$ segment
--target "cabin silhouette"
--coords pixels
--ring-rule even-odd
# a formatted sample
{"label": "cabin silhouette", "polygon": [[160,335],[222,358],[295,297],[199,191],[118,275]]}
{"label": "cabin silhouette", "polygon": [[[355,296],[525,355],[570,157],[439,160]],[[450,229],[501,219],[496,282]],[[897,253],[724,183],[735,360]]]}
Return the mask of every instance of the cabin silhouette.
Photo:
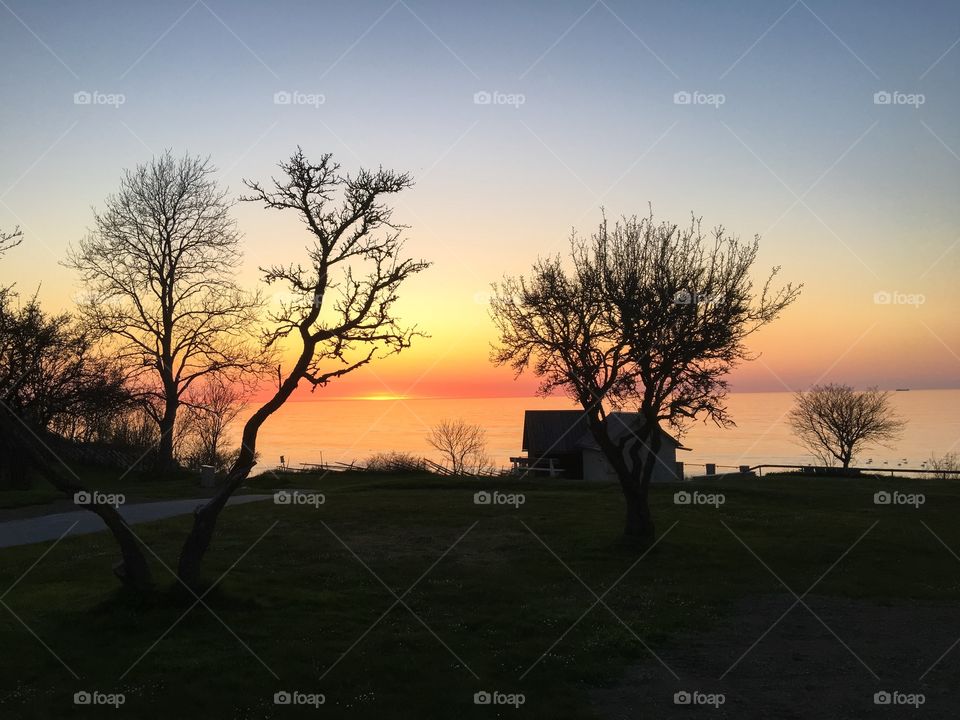
{"label": "cabin silhouette", "polygon": [[[522,448],[527,456],[510,458],[515,470],[565,478],[617,482],[617,477],[589,429],[585,413],[580,410],[526,410],[524,417]],[[683,465],[676,460],[676,450],[689,450],[675,438],[661,429],[661,445],[653,471],[651,482],[675,482],[683,479]],[[628,434],[637,438],[644,421],[639,413],[615,412],[607,415],[606,420],[612,440],[617,444]],[[624,451],[628,458],[631,448],[639,439],[627,440]]]}

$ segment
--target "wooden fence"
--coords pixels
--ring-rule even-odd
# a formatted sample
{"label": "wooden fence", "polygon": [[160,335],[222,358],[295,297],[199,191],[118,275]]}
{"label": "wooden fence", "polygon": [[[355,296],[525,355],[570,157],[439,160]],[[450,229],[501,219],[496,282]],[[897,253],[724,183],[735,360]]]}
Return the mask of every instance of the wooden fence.
{"label": "wooden fence", "polygon": [[[960,479],[960,470],[869,466],[844,468],[822,465],[767,464],[731,466],[706,463],[696,463],[697,467],[703,465],[705,469],[705,475],[742,474],[755,472],[761,478],[764,470],[800,470],[811,474],[830,475],[854,474],[869,475],[889,474],[891,476],[909,474],[944,476]],[[718,473],[716,468],[732,470],[733,473]],[[693,463],[685,463],[689,467]]]}

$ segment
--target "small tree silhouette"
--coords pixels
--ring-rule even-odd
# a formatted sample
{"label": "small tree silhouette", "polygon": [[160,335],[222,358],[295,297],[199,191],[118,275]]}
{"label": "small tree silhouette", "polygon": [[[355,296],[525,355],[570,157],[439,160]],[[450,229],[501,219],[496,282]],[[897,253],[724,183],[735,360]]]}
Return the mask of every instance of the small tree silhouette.
{"label": "small tree silhouette", "polygon": [[899,437],[906,423],[896,416],[890,402],[892,394],[873,388],[858,392],[849,386],[840,384],[814,385],[808,392],[798,392],[795,397],[795,404],[788,417],[789,423],[801,444],[827,464],[838,461],[847,469],[855,455],[865,446],[875,444],[887,446]]}
{"label": "small tree silhouette", "polygon": [[432,428],[427,438],[428,443],[440,452],[454,474],[462,475],[481,471],[487,463],[485,430],[480,426],[468,423],[461,419],[456,420],[444,419]]}

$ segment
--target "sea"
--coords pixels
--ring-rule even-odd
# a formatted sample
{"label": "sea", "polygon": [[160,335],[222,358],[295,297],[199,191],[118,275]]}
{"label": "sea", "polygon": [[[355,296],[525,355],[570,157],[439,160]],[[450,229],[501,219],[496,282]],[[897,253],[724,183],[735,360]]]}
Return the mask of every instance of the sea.
{"label": "sea", "polygon": [[[319,399],[289,402],[264,423],[258,439],[259,468],[276,468],[283,457],[288,467],[298,468],[306,464],[364,463],[372,454],[389,451],[409,452],[438,462],[441,458],[426,440],[432,426],[443,419],[462,419],[485,428],[488,455],[496,467],[510,467],[510,458],[521,454],[522,428],[525,409],[574,409],[572,402],[564,397],[514,397],[504,398]],[[697,468],[711,462],[721,468],[766,464],[817,464],[817,460],[794,440],[786,418],[795,398],[788,392],[732,393],[728,399],[729,414],[737,426],[724,428],[698,420],[687,425],[679,438],[689,450],[678,452],[678,459],[685,462],[688,474],[698,474]],[[889,470],[923,468],[931,456],[960,451],[960,389],[899,391],[891,394],[896,413],[908,422],[901,437],[892,448],[877,446],[867,448],[854,460],[857,465]],[[254,408],[246,408],[230,431],[231,442],[237,443],[243,420]]]}

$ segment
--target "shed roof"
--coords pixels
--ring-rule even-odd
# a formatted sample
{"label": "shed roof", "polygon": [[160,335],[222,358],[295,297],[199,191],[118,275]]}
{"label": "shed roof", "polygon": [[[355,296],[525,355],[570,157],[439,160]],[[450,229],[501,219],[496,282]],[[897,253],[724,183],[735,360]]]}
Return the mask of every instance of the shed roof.
{"label": "shed roof", "polygon": [[[581,410],[526,410],[524,420],[522,449],[528,451],[558,453],[575,452],[584,449],[598,449],[598,445],[590,432],[585,413]],[[607,423],[611,425],[610,432],[613,440],[621,439],[625,433],[637,431],[640,414],[633,412],[614,412],[607,415]],[[661,429],[662,437],[679,449],[686,449],[677,439]]]}

